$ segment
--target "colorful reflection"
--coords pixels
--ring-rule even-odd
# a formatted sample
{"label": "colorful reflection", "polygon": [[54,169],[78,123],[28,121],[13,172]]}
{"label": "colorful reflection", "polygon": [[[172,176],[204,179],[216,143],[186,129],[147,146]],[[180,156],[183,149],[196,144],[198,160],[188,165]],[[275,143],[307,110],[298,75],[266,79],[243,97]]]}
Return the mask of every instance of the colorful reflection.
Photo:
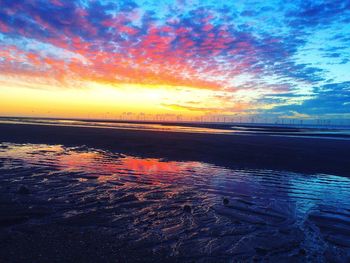
{"label": "colorful reflection", "polygon": [[[275,258],[274,262],[279,262],[282,256],[287,260],[292,254],[304,258],[311,253],[318,263],[323,261],[325,248],[335,253],[347,253],[348,249],[350,215],[349,211],[350,189],[350,178],[322,174],[308,175],[282,171],[244,169],[231,169],[211,164],[187,161],[177,162],[151,158],[139,158],[86,147],[67,147],[60,145],[45,145],[0,143],[0,191],[9,195],[13,206],[23,215],[24,224],[46,224],[51,223],[70,226],[107,229],[119,243],[135,245],[135,254],[144,255],[145,244],[152,250],[151,255],[156,248],[167,254],[184,258],[190,255],[206,258],[210,261],[214,256],[227,259]],[[300,248],[307,252],[300,255]],[[25,185],[26,192],[19,191]],[[13,213],[12,205],[8,212]],[[19,206],[24,201],[25,207]]]}
{"label": "colorful reflection", "polygon": [[5,166],[26,166],[31,167],[40,166],[59,171],[85,181],[91,179],[95,179],[99,182],[116,182],[126,180],[134,183],[147,182],[151,184],[163,184],[168,185],[180,183],[185,185],[201,187],[202,190],[225,195],[242,195],[250,199],[258,196],[267,200],[287,199],[296,203],[301,211],[308,207],[317,205],[325,201],[330,204],[347,202],[350,193],[346,190],[350,185],[350,179],[331,175],[316,175],[312,177],[305,175],[288,172],[264,170],[233,170],[205,163],[186,161],[180,162],[151,158],[140,158],[99,150],[82,147],[65,147],[61,145],[39,145],[2,143],[0,149],[0,159],[4,161]]}

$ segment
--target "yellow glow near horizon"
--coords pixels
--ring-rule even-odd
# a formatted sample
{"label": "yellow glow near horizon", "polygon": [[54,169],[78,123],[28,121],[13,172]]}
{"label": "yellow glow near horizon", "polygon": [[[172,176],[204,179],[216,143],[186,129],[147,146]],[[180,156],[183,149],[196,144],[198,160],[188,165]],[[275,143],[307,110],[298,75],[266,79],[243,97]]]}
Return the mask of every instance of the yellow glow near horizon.
{"label": "yellow glow near horizon", "polygon": [[27,84],[23,86],[18,83],[11,82],[1,83],[0,94],[0,115],[7,116],[30,116],[78,118],[117,118],[122,114],[126,112],[152,114],[181,114],[185,116],[194,116],[204,114],[202,110],[195,111],[184,108],[168,106],[169,105],[185,104],[192,101],[188,98],[196,98],[196,102],[204,105],[219,106],[217,102],[213,102],[209,97],[213,95],[213,91],[189,88],[185,87],[160,86],[129,84],[122,84],[115,86],[101,84],[94,82],[88,82],[84,83],[84,87],[76,88],[55,87],[49,86],[42,87],[35,84]]}

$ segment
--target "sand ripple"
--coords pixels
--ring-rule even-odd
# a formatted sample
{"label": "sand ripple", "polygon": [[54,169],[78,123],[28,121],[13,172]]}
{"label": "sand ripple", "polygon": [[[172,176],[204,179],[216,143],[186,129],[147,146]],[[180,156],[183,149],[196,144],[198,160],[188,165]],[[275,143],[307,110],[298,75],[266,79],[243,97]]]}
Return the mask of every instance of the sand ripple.
{"label": "sand ripple", "polygon": [[[331,259],[337,262],[347,262],[350,258],[350,179],[325,174],[305,175],[281,171],[259,170],[234,170],[198,162],[175,162],[156,159],[144,159],[83,147],[74,147],[2,143],[0,147],[0,243],[5,234],[23,228],[47,227],[51,225],[84,229],[95,229],[113,236],[113,250],[128,251],[129,261],[145,261],[145,257],[151,261],[171,260],[205,262],[251,261],[292,262],[326,262]],[[19,193],[19,186],[25,186],[29,192]],[[13,244],[8,239],[4,244]]]}

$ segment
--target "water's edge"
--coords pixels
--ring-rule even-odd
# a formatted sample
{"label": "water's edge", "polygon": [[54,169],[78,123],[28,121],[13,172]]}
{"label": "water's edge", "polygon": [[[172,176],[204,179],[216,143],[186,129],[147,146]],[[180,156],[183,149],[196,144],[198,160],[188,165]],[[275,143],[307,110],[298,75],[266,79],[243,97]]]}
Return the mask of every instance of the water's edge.
{"label": "water's edge", "polygon": [[[145,159],[88,147],[70,147],[59,145],[2,143],[0,147],[0,207],[0,239],[10,236],[0,250],[0,259],[26,240],[33,240],[49,251],[56,251],[57,247],[52,247],[51,234],[57,239],[65,239],[59,234],[52,234],[52,230],[63,228],[62,234],[71,231],[89,244],[75,244],[72,240],[61,240],[78,249],[91,249],[91,245],[100,246],[97,251],[127,256],[136,261],[161,261],[166,258],[183,261],[226,262],[230,260],[268,260],[273,262],[292,261],[310,261],[325,262],[331,259],[345,262],[350,256],[350,179],[328,174],[307,175],[285,171],[254,169],[231,169],[201,162],[177,162],[151,158]],[[109,245],[96,244],[90,236],[92,229],[99,229],[96,239],[101,238]],[[36,245],[28,243],[23,255],[29,256]],[[68,251],[56,244],[61,250]],[[74,229],[80,229],[78,235]]]}

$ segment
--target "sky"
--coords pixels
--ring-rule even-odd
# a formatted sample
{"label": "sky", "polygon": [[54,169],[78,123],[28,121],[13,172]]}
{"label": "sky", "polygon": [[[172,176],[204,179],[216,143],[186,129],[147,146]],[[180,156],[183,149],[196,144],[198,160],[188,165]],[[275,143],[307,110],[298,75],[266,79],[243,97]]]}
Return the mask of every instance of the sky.
{"label": "sky", "polygon": [[269,0],[263,1],[238,0],[234,1],[202,0],[119,0],[0,0],[0,116],[26,116],[96,118],[114,118],[138,116],[164,116],[168,118],[183,118],[199,116],[226,116],[235,118],[290,119],[326,119],[335,120],[350,119],[350,1]]}

